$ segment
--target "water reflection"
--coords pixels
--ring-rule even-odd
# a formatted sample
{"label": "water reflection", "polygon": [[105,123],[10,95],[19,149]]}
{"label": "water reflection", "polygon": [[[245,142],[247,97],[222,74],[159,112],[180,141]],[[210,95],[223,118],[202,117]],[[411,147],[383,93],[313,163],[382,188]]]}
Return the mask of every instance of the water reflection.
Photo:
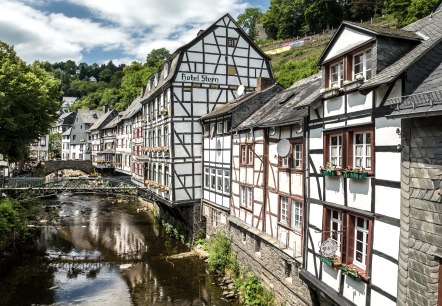
{"label": "water reflection", "polygon": [[[138,211],[137,203],[133,200],[125,200],[112,197],[63,195],[47,203],[56,208],[61,218],[62,226],[56,227],[47,227],[42,230],[38,243],[45,252],[45,256],[31,256],[31,261],[37,259],[45,268],[35,278],[35,283],[27,284],[35,295],[29,298],[26,294],[13,294],[7,300],[9,304],[4,304],[0,289],[0,305],[21,304],[46,304],[69,305],[73,304],[90,305],[233,305],[220,299],[221,291],[208,274],[203,262],[196,258],[171,260],[168,256],[189,250],[186,246],[166,237],[150,211]],[[30,269],[32,264],[25,260],[9,270],[0,266],[0,279],[17,276]],[[9,288],[16,291],[23,289],[20,284],[17,289]],[[36,295],[36,288],[41,288]],[[37,286],[38,282],[45,284]]]}

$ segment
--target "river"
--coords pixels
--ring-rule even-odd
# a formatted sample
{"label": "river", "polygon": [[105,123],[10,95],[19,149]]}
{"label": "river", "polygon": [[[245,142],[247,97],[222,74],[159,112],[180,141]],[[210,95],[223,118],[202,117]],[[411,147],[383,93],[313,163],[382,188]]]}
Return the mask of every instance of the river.
{"label": "river", "polygon": [[35,245],[21,250],[9,258],[0,261],[0,305],[188,305],[237,305],[221,298],[222,289],[218,286],[216,278],[208,272],[206,262],[196,257],[190,257],[179,259],[170,259],[171,255],[190,251],[187,246],[167,236],[151,211],[141,209],[138,200],[96,195],[75,195],[65,194],[49,200],[45,200],[45,204],[60,221],[59,225],[42,227],[35,240]]}

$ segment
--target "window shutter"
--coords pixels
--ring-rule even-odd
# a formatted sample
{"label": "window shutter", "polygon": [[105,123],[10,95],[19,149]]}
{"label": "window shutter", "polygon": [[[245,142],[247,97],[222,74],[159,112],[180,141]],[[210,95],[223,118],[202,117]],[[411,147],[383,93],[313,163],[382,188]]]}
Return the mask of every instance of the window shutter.
{"label": "window shutter", "polygon": [[[326,134],[323,135],[324,147],[323,164],[324,168],[326,166],[330,158],[329,143],[330,139],[330,135]],[[319,169],[318,170],[319,172]]]}
{"label": "window shutter", "polygon": [[355,233],[355,217],[348,214],[347,219],[347,229],[345,232],[346,236],[347,234],[347,240],[346,238],[347,243],[346,250],[347,250],[346,255],[346,263],[349,264],[353,264],[354,254],[355,236],[354,231]]}
{"label": "window shutter", "polygon": [[323,212],[323,223],[322,242],[331,236],[330,229],[330,217],[331,213],[330,209],[328,209],[324,207]]}
{"label": "window shutter", "polygon": [[353,132],[349,131],[348,131],[346,136],[347,140],[346,147],[345,149],[347,154],[346,165],[348,167],[353,167],[353,160],[354,152],[353,143],[354,145],[353,138]]}

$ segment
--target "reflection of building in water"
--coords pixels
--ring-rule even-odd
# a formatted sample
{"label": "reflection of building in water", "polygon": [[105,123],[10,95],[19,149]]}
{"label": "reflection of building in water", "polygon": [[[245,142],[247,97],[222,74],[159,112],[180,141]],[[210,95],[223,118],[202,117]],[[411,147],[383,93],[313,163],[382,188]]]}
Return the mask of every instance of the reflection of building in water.
{"label": "reflection of building in water", "polygon": [[121,215],[120,220],[119,227],[114,230],[113,235],[115,244],[114,244],[113,248],[118,255],[124,255],[135,256],[141,258],[142,252],[147,251],[147,246],[144,235],[134,226],[128,221],[128,217],[125,215]]}

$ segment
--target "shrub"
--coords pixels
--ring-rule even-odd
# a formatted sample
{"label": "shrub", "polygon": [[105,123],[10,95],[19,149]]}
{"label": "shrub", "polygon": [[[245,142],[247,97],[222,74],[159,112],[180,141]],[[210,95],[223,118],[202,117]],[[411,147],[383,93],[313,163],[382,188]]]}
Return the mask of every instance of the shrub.
{"label": "shrub", "polygon": [[211,239],[209,245],[209,251],[208,258],[209,270],[219,275],[223,275],[227,267],[231,264],[232,258],[230,243],[227,237],[220,233],[219,233]]}
{"label": "shrub", "polygon": [[250,272],[246,270],[242,270],[239,275],[235,280],[235,286],[240,293],[241,301],[246,305],[260,305],[265,306],[270,305],[274,305],[274,297],[272,293],[261,285],[256,277]]}

